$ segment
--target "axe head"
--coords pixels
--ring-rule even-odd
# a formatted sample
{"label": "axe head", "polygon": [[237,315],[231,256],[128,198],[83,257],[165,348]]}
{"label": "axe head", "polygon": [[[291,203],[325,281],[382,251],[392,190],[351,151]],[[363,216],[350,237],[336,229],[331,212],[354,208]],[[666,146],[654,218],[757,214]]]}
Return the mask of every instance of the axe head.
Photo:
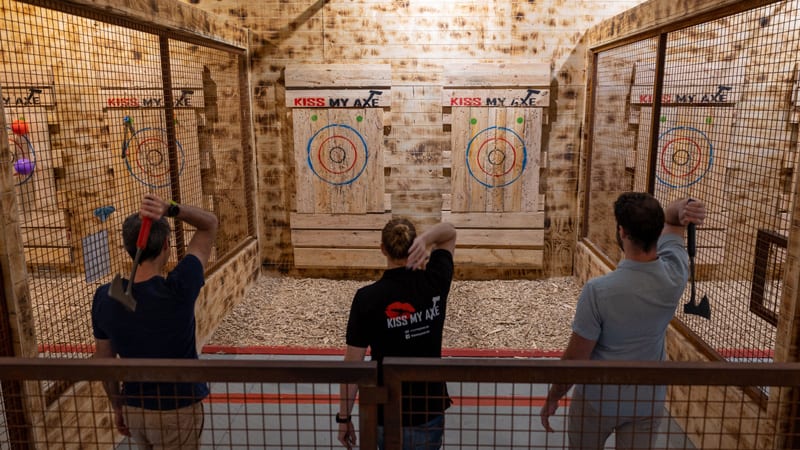
{"label": "axe head", "polygon": [[685,304],[683,310],[685,314],[697,315],[709,320],[711,315],[710,304],[708,297],[704,295],[700,302],[696,304],[691,300]]}
{"label": "axe head", "polygon": [[135,311],[137,303],[135,299],[134,299],[130,290],[126,291],[123,286],[123,281],[120,275],[118,273],[112,281],[111,285],[109,286],[108,295],[113,299],[123,304],[131,312]]}

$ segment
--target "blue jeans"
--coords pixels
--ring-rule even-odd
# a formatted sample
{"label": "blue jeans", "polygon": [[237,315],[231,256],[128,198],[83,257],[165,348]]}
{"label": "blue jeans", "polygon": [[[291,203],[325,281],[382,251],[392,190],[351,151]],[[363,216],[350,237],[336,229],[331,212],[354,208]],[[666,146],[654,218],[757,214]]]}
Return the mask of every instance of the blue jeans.
{"label": "blue jeans", "polygon": [[[403,427],[403,450],[437,450],[441,448],[443,439],[444,425],[444,415],[441,415],[424,424],[416,426]],[[385,446],[384,441],[384,427],[379,425],[377,434],[378,448],[384,450]]]}

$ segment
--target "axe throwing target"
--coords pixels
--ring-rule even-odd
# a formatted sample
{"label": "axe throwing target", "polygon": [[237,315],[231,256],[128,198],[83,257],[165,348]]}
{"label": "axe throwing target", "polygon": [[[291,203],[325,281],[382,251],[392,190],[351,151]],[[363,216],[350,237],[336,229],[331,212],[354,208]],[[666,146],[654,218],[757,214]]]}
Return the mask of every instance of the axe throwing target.
{"label": "axe throwing target", "polygon": [[672,128],[661,134],[659,140],[661,147],[657,164],[656,176],[659,182],[672,188],[688,187],[700,181],[711,168],[713,161],[713,146],[706,134],[695,128],[682,126]]}
{"label": "axe throwing target", "polygon": [[523,139],[514,130],[504,127],[492,126],[480,131],[469,141],[466,151],[466,163],[470,176],[483,186],[491,188],[507,186],[517,180],[524,172],[527,162],[527,150]]}
{"label": "axe throwing target", "polygon": [[7,133],[10,151],[13,155],[12,157],[14,173],[19,179],[16,183],[17,186],[24,184],[32,178],[36,165],[36,154],[33,145],[26,135],[16,134],[12,133],[11,127],[7,127],[8,133]]}
{"label": "axe throwing target", "polygon": [[334,185],[346,185],[355,181],[366,170],[369,154],[366,141],[358,131],[350,126],[342,124],[329,124],[316,132],[309,140],[307,146],[307,162],[309,167],[316,176],[327,183]]}
{"label": "axe throwing target", "polygon": [[[128,129],[126,126],[126,135],[122,145],[122,155],[129,173],[142,184],[152,188],[158,188],[170,186],[170,167],[167,130],[159,128],[143,128],[131,133],[128,138]],[[178,173],[182,173],[185,165],[185,155],[182,145],[176,139],[176,145],[180,159]]]}

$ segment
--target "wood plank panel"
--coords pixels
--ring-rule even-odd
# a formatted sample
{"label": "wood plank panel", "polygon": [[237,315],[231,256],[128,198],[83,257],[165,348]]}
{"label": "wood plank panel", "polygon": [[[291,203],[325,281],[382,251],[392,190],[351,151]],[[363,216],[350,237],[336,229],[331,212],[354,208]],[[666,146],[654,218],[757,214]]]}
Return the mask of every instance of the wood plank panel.
{"label": "wood plank panel", "polygon": [[[469,175],[466,169],[465,162],[465,152],[470,136],[466,133],[453,131],[451,140],[452,144],[452,157],[451,162],[452,166],[451,175],[451,210],[454,212],[468,212],[469,210],[467,203],[469,184]],[[457,123],[460,127],[468,123],[470,113],[469,108],[454,108],[452,113],[453,123]]]}
{"label": "wood plank panel", "polygon": [[363,110],[365,131],[364,136],[369,154],[369,158],[363,180],[365,191],[365,207],[367,212],[372,213],[382,213],[385,209],[384,199],[385,189],[384,166],[384,137],[383,133],[384,113],[382,109],[371,108]]}
{"label": "wood plank panel", "polygon": [[468,265],[478,265],[490,267],[515,268],[527,267],[528,268],[539,268],[543,266],[543,250],[513,249],[491,249],[481,248],[479,249],[456,249],[454,256],[454,261],[457,266],[461,264]]}
{"label": "wood plank panel", "polygon": [[67,224],[65,214],[63,211],[25,211],[19,216],[20,220],[20,226],[24,228],[66,228]]}
{"label": "wood plank panel", "polygon": [[527,151],[527,158],[525,170],[522,174],[520,182],[521,197],[518,211],[529,212],[544,209],[544,205],[539,194],[540,190],[541,151],[542,133],[542,121],[543,113],[541,109],[527,108],[523,114],[524,119],[522,135],[525,140]]}
{"label": "wood plank panel", "polygon": [[[308,165],[306,144],[313,134],[313,124],[310,118],[316,111],[308,109],[292,109],[294,146],[295,147],[294,156],[296,184],[296,193],[295,198],[296,204],[295,208],[298,213],[312,213],[316,212],[314,194],[315,194],[314,183],[314,176]],[[326,114],[325,111],[318,111],[321,116]]]}
{"label": "wood plank panel", "polygon": [[470,229],[458,229],[457,242],[457,248],[466,247],[497,248],[507,247],[511,248],[536,247],[541,248],[544,244],[544,229]]}
{"label": "wood plank panel", "polygon": [[372,87],[391,86],[391,64],[370,64],[287,64],[285,71],[286,88],[307,87],[327,87],[331,86],[344,87]]}
{"label": "wood plank panel", "polygon": [[449,64],[445,66],[444,76],[445,86],[460,87],[512,86],[550,86],[550,66],[546,64],[525,64],[503,63],[497,64],[483,63],[471,64]]}
{"label": "wood plank panel", "polygon": [[479,213],[461,213],[444,211],[442,214],[442,220],[451,223],[459,229],[466,228],[521,229],[536,229],[544,227],[544,212],[506,213],[491,214]]}
{"label": "wood plank panel", "polygon": [[386,268],[386,259],[378,249],[350,249],[320,248],[296,248],[294,252],[295,266],[299,268]]}
{"label": "wood plank panel", "polygon": [[292,243],[296,248],[303,247],[325,247],[348,248],[367,248],[376,249],[380,248],[381,240],[381,229],[373,230],[322,229],[308,230],[292,229]]}
{"label": "wood plank panel", "polygon": [[[296,248],[295,253],[295,265],[299,268],[386,268],[386,258],[376,249],[348,249],[326,248]],[[455,250],[454,259],[456,266],[463,265],[476,265],[488,267],[517,268],[542,268],[543,256],[543,250],[515,249],[460,249]]]}
{"label": "wood plank panel", "polygon": [[355,215],[323,214],[310,214],[290,213],[290,223],[292,229],[351,229],[360,230],[381,229],[391,218],[391,214],[386,213],[376,214]]}
{"label": "wood plank panel", "polygon": [[497,109],[493,108],[470,108],[471,115],[468,129],[471,143],[468,142],[467,147],[462,150],[465,152],[465,169],[468,173],[468,211],[487,211],[487,187],[483,184],[489,184],[491,180],[487,173],[478,169],[479,144],[477,139],[490,139],[494,137],[494,133],[490,131],[485,131],[486,136],[478,136],[478,134],[487,129],[492,124],[496,123]]}

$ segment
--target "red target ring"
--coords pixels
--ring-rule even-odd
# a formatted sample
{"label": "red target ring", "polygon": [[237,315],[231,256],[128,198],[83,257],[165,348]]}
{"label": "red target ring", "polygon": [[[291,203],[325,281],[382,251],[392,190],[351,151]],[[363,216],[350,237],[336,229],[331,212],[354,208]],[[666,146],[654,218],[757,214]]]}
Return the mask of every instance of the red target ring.
{"label": "red target ring", "polygon": [[[135,161],[138,168],[151,177],[161,178],[169,173],[168,157],[163,153],[167,151],[167,143],[161,139],[156,137],[151,137],[143,140],[138,143],[135,155]],[[161,170],[158,170],[160,166]]]}
{"label": "red target ring", "polygon": [[478,132],[470,139],[465,152],[466,166],[470,176],[478,183],[489,188],[497,188],[507,186],[517,181],[525,170],[527,163],[527,151],[525,143],[521,136],[513,130],[505,127],[491,126]]}
{"label": "red target ring", "polygon": [[[661,160],[661,166],[665,173],[669,175],[681,178],[685,178],[694,174],[700,166],[701,158],[697,157],[701,151],[700,145],[692,139],[684,137],[674,139],[666,143],[663,148],[663,152]],[[682,168],[690,163],[693,158],[695,162],[693,166],[682,173],[678,173],[670,169],[667,164],[668,160],[672,162],[671,166]],[[694,148],[694,152],[690,151],[685,148],[673,148],[679,145],[687,145]],[[670,154],[666,155],[669,150]],[[668,158],[663,156],[670,156]]]}
{"label": "red target ring", "polygon": [[[477,163],[480,170],[487,175],[494,177],[500,177],[504,176],[512,171],[516,164],[517,154],[513,144],[505,138],[490,138],[483,142],[479,147],[476,156]],[[512,155],[511,164],[508,164],[508,168],[497,174],[498,166],[501,171],[506,165],[506,151],[500,149],[496,146],[487,151],[485,156],[481,155],[493,141],[499,141],[505,144],[509,148]],[[485,160],[491,167],[492,171],[488,170],[481,161]]]}
{"label": "red target ring", "polygon": [[[317,157],[320,164],[327,172],[336,175],[344,174],[352,170],[355,166],[358,160],[358,152],[353,141],[342,135],[334,135],[325,139],[319,144],[317,152]],[[343,146],[337,141],[344,141],[347,145]],[[348,159],[353,162],[351,162],[348,167],[347,163]],[[330,165],[326,163],[326,159],[329,161]],[[353,156],[348,158],[348,154]]]}

